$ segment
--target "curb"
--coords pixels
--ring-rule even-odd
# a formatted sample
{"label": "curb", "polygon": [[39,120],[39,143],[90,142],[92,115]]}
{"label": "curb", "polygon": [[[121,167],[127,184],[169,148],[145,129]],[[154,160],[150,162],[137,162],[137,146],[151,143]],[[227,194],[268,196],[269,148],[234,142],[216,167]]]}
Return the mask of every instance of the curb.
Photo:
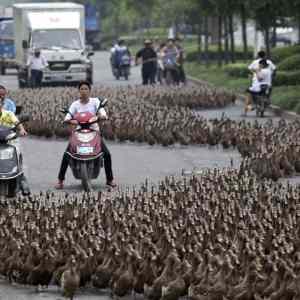
{"label": "curb", "polygon": [[[271,105],[267,108],[269,109],[277,116],[279,116],[283,118],[286,118],[295,120],[300,119],[300,115],[292,111],[289,111],[285,110],[278,106],[274,105]],[[196,77],[187,76],[188,80],[193,83],[199,85],[199,84],[203,85],[210,86],[214,87],[214,85],[206,81],[195,78]],[[237,94],[238,99],[242,100],[240,101],[245,101],[246,97],[245,95],[241,94]]]}

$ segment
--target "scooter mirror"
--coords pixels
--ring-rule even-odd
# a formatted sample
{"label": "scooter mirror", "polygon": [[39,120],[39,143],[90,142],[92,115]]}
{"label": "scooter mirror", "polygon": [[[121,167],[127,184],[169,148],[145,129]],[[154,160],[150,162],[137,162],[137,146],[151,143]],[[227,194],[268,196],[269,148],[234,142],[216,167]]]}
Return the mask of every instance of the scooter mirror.
{"label": "scooter mirror", "polygon": [[19,115],[22,111],[23,107],[19,105],[17,105],[16,108],[16,115]]}
{"label": "scooter mirror", "polygon": [[65,114],[68,113],[68,109],[67,108],[63,108],[59,110],[61,112]]}
{"label": "scooter mirror", "polygon": [[102,107],[106,106],[106,105],[108,101],[108,100],[109,99],[105,98],[101,100],[100,106]]}

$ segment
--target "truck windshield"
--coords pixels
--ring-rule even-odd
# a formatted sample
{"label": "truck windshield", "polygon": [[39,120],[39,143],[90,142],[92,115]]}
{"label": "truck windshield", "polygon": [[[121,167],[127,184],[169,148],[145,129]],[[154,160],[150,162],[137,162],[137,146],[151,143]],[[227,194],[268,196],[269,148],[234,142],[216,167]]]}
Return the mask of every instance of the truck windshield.
{"label": "truck windshield", "polygon": [[32,46],[36,48],[49,49],[57,48],[69,49],[73,49],[77,50],[82,49],[82,44],[80,38],[79,32],[76,30],[70,29],[72,30],[66,29],[52,29],[50,30],[37,30],[33,31],[32,36]]}
{"label": "truck windshield", "polygon": [[0,21],[0,39],[13,39],[13,21],[9,20],[2,20],[4,21]]}

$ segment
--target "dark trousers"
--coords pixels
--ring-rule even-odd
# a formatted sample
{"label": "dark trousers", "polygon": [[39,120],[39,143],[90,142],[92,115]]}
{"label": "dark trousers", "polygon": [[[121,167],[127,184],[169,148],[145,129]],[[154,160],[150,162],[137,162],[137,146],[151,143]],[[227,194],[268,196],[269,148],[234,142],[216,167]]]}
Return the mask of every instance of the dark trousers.
{"label": "dark trousers", "polygon": [[142,75],[143,85],[154,84],[155,84],[156,68],[154,67],[143,67],[142,70]]}
{"label": "dark trousers", "polygon": [[32,88],[41,87],[42,83],[43,73],[41,70],[36,70],[32,69],[31,72],[31,82]]}
{"label": "dark trousers", "polygon": [[183,66],[184,65],[178,65],[178,76],[179,82],[184,83],[186,83],[186,77],[185,72]]}
{"label": "dark trousers", "polygon": [[[109,182],[113,180],[112,164],[111,155],[106,145],[102,138],[102,147],[104,163],[104,167],[106,175],[106,179],[108,183]],[[64,153],[59,172],[58,179],[62,181],[65,180],[65,176],[69,163],[70,158],[68,154],[67,155],[68,147]]]}

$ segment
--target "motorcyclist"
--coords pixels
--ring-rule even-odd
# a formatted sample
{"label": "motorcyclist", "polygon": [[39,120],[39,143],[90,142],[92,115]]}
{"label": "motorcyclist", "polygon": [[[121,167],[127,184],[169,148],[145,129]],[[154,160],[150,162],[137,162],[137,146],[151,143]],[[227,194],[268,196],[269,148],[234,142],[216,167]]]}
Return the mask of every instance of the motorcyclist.
{"label": "motorcyclist", "polygon": [[[121,66],[123,58],[126,56],[130,59],[131,55],[130,51],[126,45],[125,46],[125,41],[121,39],[121,40],[118,41],[118,47],[115,47],[114,56],[114,64],[116,68],[119,68]],[[130,65],[130,61],[129,59],[129,63]]]}
{"label": "motorcyclist", "polygon": [[[19,123],[19,121],[15,114],[11,111],[6,110],[5,107],[5,98],[1,96],[0,101],[0,125],[2,126],[9,127],[13,127]],[[21,184],[21,188],[23,195],[28,195],[30,194],[30,190],[25,176],[23,172],[23,175],[20,182]],[[26,136],[27,132],[22,124],[20,124],[16,127],[19,131],[20,136]],[[18,139],[16,139],[9,142],[12,144],[16,147],[18,152],[20,153],[20,147]]]}
{"label": "motorcyclist", "polygon": [[117,66],[116,65],[116,56],[115,58],[116,51],[118,48],[119,47],[118,42],[117,42],[113,44],[110,50],[110,62],[113,75],[115,75],[115,70]]}
{"label": "motorcyclist", "polygon": [[272,85],[272,72],[268,64],[266,59],[261,59],[258,65],[259,65],[258,69],[255,69],[254,72],[255,73],[253,77],[252,84],[247,90],[248,94],[249,92],[245,105],[245,114],[246,116],[247,112],[252,110],[253,97],[260,94],[262,90],[261,87],[263,85],[267,85],[270,89]]}
{"label": "motorcyclist", "polygon": [[6,111],[10,111],[14,113],[15,115],[16,111],[16,106],[15,102],[11,99],[7,97],[6,98],[7,92],[6,88],[2,85],[0,85],[0,100],[3,101],[3,107]]}
{"label": "motorcyclist", "polygon": [[[90,112],[96,114],[100,104],[100,100],[98,98],[94,98],[90,97],[91,89],[91,84],[87,81],[81,81],[78,86],[80,98],[72,103],[69,109],[69,113],[65,116],[64,122],[73,126],[77,126],[77,120],[72,120],[72,116],[79,112]],[[112,167],[111,155],[102,137],[102,148],[104,161],[104,165],[106,176],[106,184],[111,187],[116,187],[113,176]],[[60,168],[58,176],[58,182],[55,187],[58,189],[64,189],[64,184],[65,176],[69,163],[69,157],[65,150],[63,157]],[[105,109],[101,108],[98,113],[98,117],[101,119],[107,119],[107,115]],[[100,130],[98,124],[94,124],[96,130]]]}

